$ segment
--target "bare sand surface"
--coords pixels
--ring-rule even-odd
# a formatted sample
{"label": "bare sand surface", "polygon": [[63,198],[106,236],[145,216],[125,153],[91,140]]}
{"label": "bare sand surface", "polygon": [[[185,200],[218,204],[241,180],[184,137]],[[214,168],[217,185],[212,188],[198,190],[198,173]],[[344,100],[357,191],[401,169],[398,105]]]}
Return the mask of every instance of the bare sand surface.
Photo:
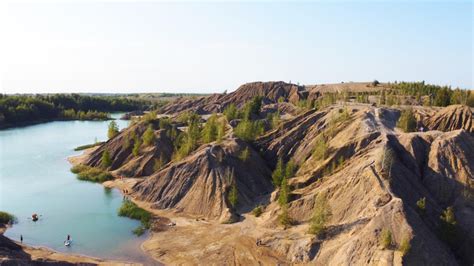
{"label": "bare sand surface", "polygon": [[[252,265],[267,264],[274,265],[285,262],[281,257],[267,247],[256,245],[257,239],[262,238],[273,230],[257,226],[262,220],[251,215],[244,215],[241,222],[233,224],[222,224],[217,221],[210,221],[202,217],[183,214],[176,210],[159,210],[151,208],[151,204],[131,198],[132,201],[140,207],[150,212],[156,217],[150,238],[143,243],[141,248],[154,259],[165,264],[182,265],[195,264],[218,265]],[[103,185],[110,188],[119,188],[123,193],[124,189],[132,192],[131,188],[138,182],[138,178],[125,178],[104,182]]]}

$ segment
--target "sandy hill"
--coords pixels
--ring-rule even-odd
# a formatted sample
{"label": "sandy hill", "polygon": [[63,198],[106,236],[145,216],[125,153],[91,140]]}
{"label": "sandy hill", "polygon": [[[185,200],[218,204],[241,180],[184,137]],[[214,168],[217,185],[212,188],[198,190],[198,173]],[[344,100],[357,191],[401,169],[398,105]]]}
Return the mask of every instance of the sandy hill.
{"label": "sandy hill", "polygon": [[[153,213],[177,221],[177,226],[157,233],[143,246],[152,256],[166,263],[246,264],[306,263],[320,265],[401,265],[453,265],[474,263],[474,187],[474,151],[473,118],[471,109],[464,106],[451,106],[444,108],[414,107],[416,123],[426,127],[426,131],[406,133],[396,126],[404,107],[379,107],[366,104],[334,104],[318,110],[301,110],[293,104],[312,95],[316,97],[328,88],[321,86],[306,87],[280,82],[244,84],[234,93],[193,99],[180,99],[162,108],[163,113],[173,115],[189,109],[201,114],[222,111],[225,106],[231,103],[241,106],[257,95],[263,96],[262,112],[275,112],[284,106],[294,115],[252,142],[245,142],[236,137],[231,126],[223,141],[203,144],[182,159],[173,159],[173,142],[165,130],[155,127],[155,144],[141,149],[137,157],[132,154],[128,136],[133,133],[140,136],[148,126],[142,122],[133,125],[89,154],[83,162],[91,166],[99,166],[102,152],[106,149],[112,154],[111,172],[136,178],[129,187],[133,198]],[[287,210],[293,226],[281,227],[279,218],[285,210],[278,200],[282,190],[272,184],[272,173],[280,157],[284,163],[291,161],[297,165],[297,171],[290,176]],[[320,208],[330,210],[323,233],[315,235],[308,232]],[[450,227],[439,218],[451,206],[456,222],[454,227]],[[235,208],[230,203],[229,194],[233,186],[237,188],[239,201]],[[159,158],[165,158],[167,164],[157,170],[151,163]],[[335,84],[327,86],[334,90],[351,88],[355,85]],[[261,204],[262,216],[254,217],[250,211]],[[358,90],[375,89],[368,83],[357,83]],[[249,150],[248,160],[241,159],[242,150]],[[382,242],[388,233],[391,239],[387,245]],[[277,103],[282,96],[286,103]],[[423,198],[425,207],[419,207]]]}

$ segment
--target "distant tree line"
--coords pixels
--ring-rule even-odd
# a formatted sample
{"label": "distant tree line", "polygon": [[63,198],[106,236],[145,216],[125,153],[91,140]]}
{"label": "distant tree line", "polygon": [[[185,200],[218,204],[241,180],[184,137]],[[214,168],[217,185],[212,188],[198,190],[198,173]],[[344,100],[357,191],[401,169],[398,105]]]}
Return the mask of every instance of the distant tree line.
{"label": "distant tree line", "polygon": [[108,117],[104,112],[121,111],[129,111],[148,108],[150,107],[150,101],[134,100],[122,97],[102,96],[91,96],[75,94],[28,95],[8,95],[0,94],[0,126],[9,125],[14,125],[22,123],[35,122],[44,120],[63,119],[81,119],[85,120],[96,119],[107,119]]}

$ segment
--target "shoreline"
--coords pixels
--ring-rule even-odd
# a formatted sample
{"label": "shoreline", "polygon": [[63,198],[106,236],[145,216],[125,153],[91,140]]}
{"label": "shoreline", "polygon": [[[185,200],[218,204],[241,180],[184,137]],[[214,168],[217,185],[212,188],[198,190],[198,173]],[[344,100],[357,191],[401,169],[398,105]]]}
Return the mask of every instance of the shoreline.
{"label": "shoreline", "polygon": [[[134,178],[124,178],[123,180],[117,179],[106,181],[102,183],[98,183],[98,185],[101,185],[106,188],[115,189],[119,190],[120,194],[123,196],[131,196],[123,193],[123,189],[126,188],[130,189],[138,181]],[[101,146],[96,146],[82,150],[80,154],[67,157],[67,161],[73,166],[81,164],[86,157],[95,150]],[[153,238],[153,233],[150,229],[149,231],[147,239],[142,242],[139,247],[140,249],[147,258],[152,260],[158,264],[163,264],[159,260],[155,259],[152,255],[148,253],[144,247],[145,243]],[[135,199],[131,198],[134,203],[137,203]],[[141,205],[138,206],[142,207]],[[142,264],[137,264],[140,265]]]}
{"label": "shoreline", "polygon": [[0,226],[0,235],[10,243],[10,245],[17,245],[18,250],[10,250],[8,254],[0,254],[7,257],[7,263],[10,259],[13,261],[21,260],[21,262],[34,262],[38,261],[56,263],[65,263],[85,264],[83,263],[101,265],[131,265],[135,266],[142,265],[141,263],[104,259],[87,255],[74,253],[64,253],[45,246],[35,246],[19,242],[3,235],[8,230],[9,226]]}
{"label": "shoreline", "polygon": [[[68,263],[81,264],[112,265],[132,265],[130,266],[147,265],[141,262],[117,260],[112,258],[101,258],[78,253],[67,253],[61,252],[49,247],[40,245],[38,246],[21,243],[20,242],[3,235],[9,228],[9,226],[0,225],[0,236],[4,238],[13,245],[17,245],[21,249],[17,250],[12,250],[3,255],[0,249],[0,258],[5,255],[7,259],[18,260],[18,259],[25,260],[25,256],[28,256],[32,263],[37,260],[45,262],[59,263],[64,262]],[[83,150],[79,155],[74,155],[67,157],[67,161],[72,165],[78,164],[89,154],[99,147],[97,146]],[[146,257],[143,261],[146,262],[149,258],[158,264],[162,264],[147,253],[142,245],[152,237],[152,232],[149,232],[147,239],[140,244],[140,249]],[[117,188],[119,187],[112,186],[109,188]],[[102,186],[107,187],[103,182]],[[119,192],[124,195],[122,191]]]}

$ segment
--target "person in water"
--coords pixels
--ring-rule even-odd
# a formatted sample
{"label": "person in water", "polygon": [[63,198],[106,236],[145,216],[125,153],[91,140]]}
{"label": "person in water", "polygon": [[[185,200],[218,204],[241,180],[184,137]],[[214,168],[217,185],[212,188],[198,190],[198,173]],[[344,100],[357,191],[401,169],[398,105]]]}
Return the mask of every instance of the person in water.
{"label": "person in water", "polygon": [[23,241],[23,237],[24,236],[20,235],[20,240],[22,244]]}
{"label": "person in water", "polygon": [[67,241],[70,241],[70,235],[68,233],[67,237]]}

